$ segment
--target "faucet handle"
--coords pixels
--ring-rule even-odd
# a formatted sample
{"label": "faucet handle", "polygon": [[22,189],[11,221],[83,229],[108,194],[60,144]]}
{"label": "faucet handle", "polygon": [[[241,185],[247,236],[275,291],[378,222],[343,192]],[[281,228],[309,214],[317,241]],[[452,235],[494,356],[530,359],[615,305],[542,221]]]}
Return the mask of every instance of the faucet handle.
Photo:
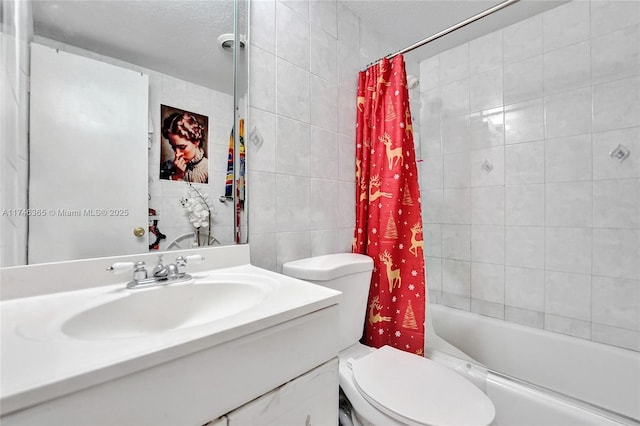
{"label": "faucet handle", "polygon": [[205,259],[202,255],[198,254],[192,254],[194,255],[189,255],[185,257],[185,261],[189,263],[196,264],[202,263]]}
{"label": "faucet handle", "polygon": [[119,274],[133,270],[134,266],[135,266],[134,262],[115,262],[110,266],[106,268],[107,271],[111,271],[115,274]]}

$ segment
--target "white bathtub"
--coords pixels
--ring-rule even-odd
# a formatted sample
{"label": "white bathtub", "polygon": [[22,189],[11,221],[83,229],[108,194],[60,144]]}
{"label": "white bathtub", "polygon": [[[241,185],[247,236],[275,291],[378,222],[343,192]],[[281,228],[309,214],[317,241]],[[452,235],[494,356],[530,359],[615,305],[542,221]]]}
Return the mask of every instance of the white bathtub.
{"label": "white bathtub", "polygon": [[[640,353],[499,320],[439,305],[429,305],[430,313],[435,331],[438,335],[488,368],[483,370],[463,360],[456,369],[460,371],[467,369],[468,375],[484,378],[482,385],[496,407],[496,426],[508,426],[631,425],[640,425]],[[428,351],[426,356],[448,358],[439,351]]]}

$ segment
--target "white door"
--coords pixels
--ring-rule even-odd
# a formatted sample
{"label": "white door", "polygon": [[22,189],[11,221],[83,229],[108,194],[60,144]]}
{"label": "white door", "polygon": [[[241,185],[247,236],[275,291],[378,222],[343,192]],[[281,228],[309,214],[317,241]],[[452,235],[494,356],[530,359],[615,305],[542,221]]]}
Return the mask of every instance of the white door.
{"label": "white door", "polygon": [[[32,43],[31,51],[30,137],[29,228],[29,263],[35,263],[146,252],[148,248],[148,144],[148,75]],[[133,230],[140,226],[145,232],[144,236],[136,237]]]}

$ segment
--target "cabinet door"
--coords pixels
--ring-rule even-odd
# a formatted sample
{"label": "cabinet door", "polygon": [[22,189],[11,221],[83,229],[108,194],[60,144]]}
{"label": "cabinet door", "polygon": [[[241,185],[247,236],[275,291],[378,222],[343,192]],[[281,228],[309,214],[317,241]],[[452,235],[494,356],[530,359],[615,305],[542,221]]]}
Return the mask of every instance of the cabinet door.
{"label": "cabinet door", "polygon": [[304,426],[338,425],[338,391],[339,387],[338,370],[338,362],[336,358],[314,369],[299,377],[227,414],[228,426],[287,426],[291,425]]}

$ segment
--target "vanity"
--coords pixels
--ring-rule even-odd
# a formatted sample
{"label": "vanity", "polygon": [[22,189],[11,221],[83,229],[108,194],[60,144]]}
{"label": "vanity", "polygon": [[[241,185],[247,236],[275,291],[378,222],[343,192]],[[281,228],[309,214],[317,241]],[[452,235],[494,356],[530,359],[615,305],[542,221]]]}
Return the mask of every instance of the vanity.
{"label": "vanity", "polygon": [[158,256],[150,254],[81,260],[2,269],[1,338],[1,421],[3,425],[200,425],[337,424],[338,414],[337,309],[340,293],[250,265],[249,244],[234,246],[206,248],[165,253],[165,261],[180,255],[202,255],[204,262],[186,267],[193,279],[186,282],[138,289],[126,289],[130,274],[116,275],[105,270],[114,263],[143,261],[152,266]]}

